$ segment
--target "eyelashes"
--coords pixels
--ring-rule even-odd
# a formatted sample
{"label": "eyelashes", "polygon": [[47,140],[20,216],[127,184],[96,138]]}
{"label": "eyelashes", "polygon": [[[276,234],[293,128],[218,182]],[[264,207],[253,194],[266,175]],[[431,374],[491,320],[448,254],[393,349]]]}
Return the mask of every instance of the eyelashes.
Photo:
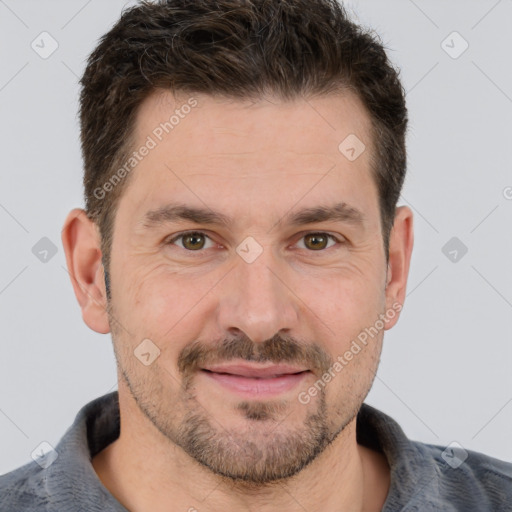
{"label": "eyelashes", "polygon": [[[216,245],[216,244],[207,233],[200,231],[188,231],[176,235],[172,237],[165,242],[165,245],[174,246],[192,255],[204,255],[205,250],[209,249]],[[318,237],[332,241],[339,245],[343,245],[347,242],[344,237],[339,238],[331,233],[318,231],[314,231],[310,232],[304,233],[296,244],[303,241],[307,237]],[[196,249],[191,249],[184,246],[183,241],[186,237],[194,237],[198,238],[203,236],[205,240],[209,240],[211,244],[210,247],[205,247],[206,243]],[[305,246],[300,248],[310,253],[324,253],[333,247],[333,245],[319,248],[317,249],[312,249]],[[176,242],[181,240],[183,245],[177,245]]]}

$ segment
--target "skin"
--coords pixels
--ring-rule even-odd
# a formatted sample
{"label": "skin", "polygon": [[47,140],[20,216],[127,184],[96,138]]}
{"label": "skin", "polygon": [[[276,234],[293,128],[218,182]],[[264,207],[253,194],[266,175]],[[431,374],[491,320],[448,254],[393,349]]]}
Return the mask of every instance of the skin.
{"label": "skin", "polygon": [[[384,331],[396,325],[399,312],[306,404],[298,400],[299,391],[307,391],[365,328],[375,325],[377,318],[404,301],[413,241],[412,210],[398,207],[390,241],[389,264],[385,259],[376,186],[370,173],[369,117],[357,97],[347,93],[287,102],[273,98],[242,102],[195,94],[198,104],[132,171],[116,212],[110,268],[112,299],[107,304],[98,230],[79,208],[68,213],[62,237],[73,286],[86,324],[99,334],[111,332],[117,361],[121,420],[121,436],[91,461],[100,481],[126,508],[134,512],[146,510],[253,511],[380,511],[389,490],[390,471],[384,456],[356,443],[355,417],[372,384],[378,366]],[[213,382],[199,369],[205,361],[225,362],[244,361],[242,345],[268,364],[284,361],[287,346],[298,350],[286,362],[310,369],[299,385],[275,397],[245,399]],[[142,227],[143,213],[172,201],[219,211],[233,218],[232,226],[197,225],[189,221],[164,224],[153,230]],[[158,90],[142,103],[135,124],[138,148],[152,131],[190,98]],[[364,213],[363,225],[331,220],[300,226],[275,223],[298,208],[331,205],[342,200]],[[365,152],[350,162],[337,147],[352,132],[367,145]],[[133,353],[143,339],[151,339],[161,354],[147,367]],[[251,264],[241,258],[235,249],[250,235],[264,250]],[[320,232],[336,236],[318,250],[306,235]],[[187,245],[184,237],[170,243],[170,239],[191,230],[207,235]],[[196,347],[203,349],[194,360],[182,357]],[[221,350],[225,341],[231,341],[232,353]],[[202,446],[195,453],[190,439]]]}

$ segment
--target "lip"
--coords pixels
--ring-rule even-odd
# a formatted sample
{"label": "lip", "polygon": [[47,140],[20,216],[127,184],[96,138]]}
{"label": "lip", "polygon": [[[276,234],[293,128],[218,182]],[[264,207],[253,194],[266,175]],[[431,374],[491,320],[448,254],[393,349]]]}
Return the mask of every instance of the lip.
{"label": "lip", "polygon": [[296,367],[289,365],[274,365],[263,367],[255,365],[239,364],[227,364],[225,365],[213,365],[202,368],[205,370],[216,373],[220,373],[245,377],[262,379],[299,373],[308,370],[305,368]]}
{"label": "lip", "polygon": [[280,395],[295,388],[310,372],[306,369],[285,365],[274,365],[266,367],[262,367],[245,365],[220,365],[216,366],[212,366],[202,369],[201,372],[210,382],[214,382],[221,386],[222,388],[245,398],[269,398],[273,396]]}

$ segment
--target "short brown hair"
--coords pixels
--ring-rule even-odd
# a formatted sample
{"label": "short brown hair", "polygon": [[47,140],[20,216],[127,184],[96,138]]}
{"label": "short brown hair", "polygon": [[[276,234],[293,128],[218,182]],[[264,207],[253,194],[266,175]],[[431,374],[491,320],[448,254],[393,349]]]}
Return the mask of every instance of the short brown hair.
{"label": "short brown hair", "polygon": [[335,0],[159,0],[154,2],[144,1],[124,11],[119,20],[102,38],[89,58],[81,83],[80,110],[81,138],[84,166],[85,211],[100,229],[104,267],[108,271],[115,213],[122,191],[129,180],[125,178],[103,197],[98,192],[128,157],[133,144],[135,118],[139,105],[158,87],[174,92],[203,93],[237,99],[257,99],[268,93],[286,100],[346,90],[354,92],[364,104],[371,121],[371,169],[378,189],[382,231],[386,257],[389,257],[389,237],[406,171],[405,135],[407,123],[405,95],[397,72],[389,61],[379,37],[349,20],[344,8]]}

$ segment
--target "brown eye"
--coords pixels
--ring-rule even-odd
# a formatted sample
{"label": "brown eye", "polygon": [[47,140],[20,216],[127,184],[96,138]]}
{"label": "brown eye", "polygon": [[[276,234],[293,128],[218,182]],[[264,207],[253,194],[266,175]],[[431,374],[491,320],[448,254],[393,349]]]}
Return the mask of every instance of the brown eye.
{"label": "brown eye", "polygon": [[209,237],[203,233],[199,232],[186,232],[188,233],[183,233],[173,238],[167,242],[170,246],[171,245],[178,241],[181,241],[181,245],[178,244],[178,246],[188,251],[193,252],[197,252],[205,248],[205,245]]}
{"label": "brown eye", "polygon": [[308,248],[315,250],[321,250],[326,248],[328,241],[330,236],[324,233],[312,233],[304,236],[305,244]]}
{"label": "brown eye", "polygon": [[204,244],[204,236],[200,233],[191,233],[183,236],[183,246],[188,249],[192,250],[199,249],[203,248]]}

